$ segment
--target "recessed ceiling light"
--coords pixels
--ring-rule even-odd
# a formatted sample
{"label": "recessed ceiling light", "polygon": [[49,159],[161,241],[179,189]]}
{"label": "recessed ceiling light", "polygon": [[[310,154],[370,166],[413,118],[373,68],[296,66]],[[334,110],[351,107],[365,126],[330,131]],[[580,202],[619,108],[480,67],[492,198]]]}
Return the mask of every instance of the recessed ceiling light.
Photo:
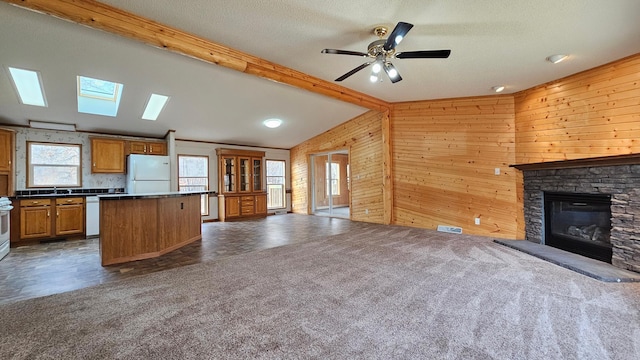
{"label": "recessed ceiling light", "polygon": [[505,88],[506,87],[501,85],[499,86],[493,86],[492,89],[494,92],[498,93],[502,92]]}
{"label": "recessed ceiling light", "polygon": [[548,57],[545,59],[548,61],[555,64],[564,61],[566,58],[567,60],[568,55],[560,54],[556,54]]}
{"label": "recessed ceiling light", "polygon": [[40,73],[36,71],[22,69],[10,67],[8,67],[9,72],[20,101],[22,104],[45,107],[47,106],[45,99]]}
{"label": "recessed ceiling light", "polygon": [[160,95],[152,93],[146,106],[143,114],[141,119],[156,121],[160,113],[163,109],[169,99],[169,96]]}
{"label": "recessed ceiling light", "polygon": [[272,118],[270,119],[264,120],[263,123],[266,127],[271,128],[275,128],[279,127],[282,123],[282,119]]}

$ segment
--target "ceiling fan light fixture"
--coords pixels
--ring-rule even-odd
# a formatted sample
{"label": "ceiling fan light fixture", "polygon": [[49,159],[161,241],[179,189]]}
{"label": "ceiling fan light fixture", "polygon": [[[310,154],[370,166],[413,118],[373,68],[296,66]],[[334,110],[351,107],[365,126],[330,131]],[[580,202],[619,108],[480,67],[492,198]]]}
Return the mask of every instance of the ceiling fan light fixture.
{"label": "ceiling fan light fixture", "polygon": [[378,78],[377,74],[372,73],[370,76],[370,82],[374,83],[378,81],[379,77]]}
{"label": "ceiling fan light fixture", "polygon": [[505,86],[501,85],[497,86],[493,86],[492,89],[494,92],[499,93],[505,90]]}
{"label": "ceiling fan light fixture", "polygon": [[555,54],[547,57],[546,60],[552,63],[556,64],[561,62],[567,59],[568,57],[568,55],[560,54]]}
{"label": "ceiling fan light fixture", "polygon": [[382,69],[382,65],[378,62],[374,63],[374,64],[372,68],[372,72],[375,74],[378,74]]}

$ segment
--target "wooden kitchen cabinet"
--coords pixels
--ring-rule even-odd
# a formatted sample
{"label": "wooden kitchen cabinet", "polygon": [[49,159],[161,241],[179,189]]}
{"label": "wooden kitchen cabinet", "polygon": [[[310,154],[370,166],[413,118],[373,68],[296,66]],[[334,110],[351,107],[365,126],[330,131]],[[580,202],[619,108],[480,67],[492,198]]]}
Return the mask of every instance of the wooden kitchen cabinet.
{"label": "wooden kitchen cabinet", "polygon": [[92,173],[125,173],[125,140],[106,138],[91,138],[91,145]]}
{"label": "wooden kitchen cabinet", "polygon": [[0,129],[0,196],[13,196],[14,172],[14,161],[15,147],[14,149],[15,133],[13,130],[4,129]]}
{"label": "wooden kitchen cabinet", "polygon": [[[14,202],[15,207],[11,214],[12,228],[11,242],[17,242],[36,240],[47,240],[72,236],[84,236],[85,230],[85,210],[83,197],[58,197],[52,198],[23,199],[18,202]],[[14,232],[13,226],[20,230]]]}
{"label": "wooden kitchen cabinet", "polygon": [[51,216],[51,199],[43,199],[41,200],[20,200],[20,239],[47,238],[52,236],[51,227],[52,223]]}
{"label": "wooden kitchen cabinet", "polygon": [[224,215],[225,219],[230,218],[238,217],[241,215],[240,198],[239,196],[227,196],[223,198],[225,205],[225,210]]}
{"label": "wooden kitchen cabinet", "polygon": [[266,216],[266,193],[263,187],[264,170],[263,165],[264,152],[222,148],[217,148],[216,152],[219,165],[218,193],[219,220],[223,221],[254,217]]}
{"label": "wooden kitchen cabinet", "polygon": [[13,168],[13,146],[14,132],[10,130],[0,129],[0,171],[11,171]]}
{"label": "wooden kitchen cabinet", "polygon": [[132,154],[160,155],[167,155],[167,146],[165,142],[156,142],[134,141],[129,141],[129,153]]}
{"label": "wooden kitchen cabinet", "polygon": [[84,234],[85,230],[85,214],[84,199],[80,197],[76,198],[64,198],[56,199],[56,206],[55,235],[59,236],[79,234]]}

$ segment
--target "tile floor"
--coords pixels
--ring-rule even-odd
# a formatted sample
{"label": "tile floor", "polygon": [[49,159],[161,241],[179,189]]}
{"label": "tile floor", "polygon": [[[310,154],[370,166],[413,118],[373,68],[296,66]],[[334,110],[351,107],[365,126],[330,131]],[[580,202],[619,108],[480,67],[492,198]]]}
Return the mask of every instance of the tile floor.
{"label": "tile floor", "polygon": [[12,248],[10,254],[0,262],[0,304],[10,303],[26,299],[64,292],[139,275],[212,260],[224,256],[230,256],[273,247],[302,242],[351,231],[355,231],[367,225],[349,220],[317,216],[287,214],[239,222],[222,222],[205,223],[202,228],[203,238],[182,248],[157,258],[104,267],[100,266],[99,239],[93,239],[55,242]]}

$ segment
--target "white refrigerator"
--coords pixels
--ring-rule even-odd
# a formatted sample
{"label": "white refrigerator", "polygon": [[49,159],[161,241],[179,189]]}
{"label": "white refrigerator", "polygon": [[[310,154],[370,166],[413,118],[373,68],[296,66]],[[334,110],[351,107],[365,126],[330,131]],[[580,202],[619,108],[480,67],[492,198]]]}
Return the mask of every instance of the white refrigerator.
{"label": "white refrigerator", "polygon": [[168,156],[145,155],[132,154],[127,157],[127,171],[125,192],[129,194],[142,194],[170,192],[170,162]]}

